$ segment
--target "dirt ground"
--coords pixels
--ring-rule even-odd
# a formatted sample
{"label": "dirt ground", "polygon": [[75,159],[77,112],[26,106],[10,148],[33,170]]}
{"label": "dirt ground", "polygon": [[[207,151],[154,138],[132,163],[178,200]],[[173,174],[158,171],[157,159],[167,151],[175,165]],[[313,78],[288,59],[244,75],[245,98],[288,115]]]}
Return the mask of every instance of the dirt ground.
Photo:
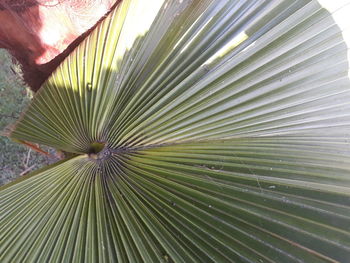
{"label": "dirt ground", "polygon": [[[5,136],[3,136],[6,132],[6,127],[14,123],[21,113],[28,105],[33,95],[29,89],[23,82],[21,78],[21,71],[18,64],[14,63],[8,53],[4,50],[0,48],[0,133],[2,136],[0,136],[0,185],[8,183],[21,176],[24,176],[30,172],[50,163],[57,161],[55,158],[51,158],[36,152],[27,146],[13,142]],[[42,147],[47,151],[51,153],[55,152],[54,150],[47,147]]]}

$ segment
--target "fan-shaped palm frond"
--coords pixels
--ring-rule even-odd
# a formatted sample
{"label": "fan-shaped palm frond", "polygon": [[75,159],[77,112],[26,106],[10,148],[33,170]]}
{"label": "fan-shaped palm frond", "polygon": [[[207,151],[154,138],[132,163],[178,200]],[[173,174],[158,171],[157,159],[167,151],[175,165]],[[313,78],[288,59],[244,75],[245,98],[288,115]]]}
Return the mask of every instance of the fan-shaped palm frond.
{"label": "fan-shaped palm frond", "polygon": [[158,1],[124,0],[60,66],[43,86],[11,134],[13,138],[51,146],[76,155],[2,188],[0,195],[1,224],[0,229],[0,258],[2,262],[326,262],[346,262],[350,257],[350,152],[349,148],[350,114],[347,46],[344,40],[345,29],[339,27],[332,17],[349,12],[349,4],[339,1],[334,9],[327,11],[316,1],[254,1],[208,0]]}

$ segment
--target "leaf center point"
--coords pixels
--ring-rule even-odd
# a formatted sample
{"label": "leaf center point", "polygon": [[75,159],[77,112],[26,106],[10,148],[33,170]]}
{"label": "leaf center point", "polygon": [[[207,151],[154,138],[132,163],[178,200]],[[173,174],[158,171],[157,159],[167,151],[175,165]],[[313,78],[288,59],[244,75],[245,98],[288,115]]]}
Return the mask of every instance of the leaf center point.
{"label": "leaf center point", "polygon": [[101,159],[103,151],[105,148],[105,143],[101,142],[95,142],[91,143],[88,151],[89,157],[93,159]]}

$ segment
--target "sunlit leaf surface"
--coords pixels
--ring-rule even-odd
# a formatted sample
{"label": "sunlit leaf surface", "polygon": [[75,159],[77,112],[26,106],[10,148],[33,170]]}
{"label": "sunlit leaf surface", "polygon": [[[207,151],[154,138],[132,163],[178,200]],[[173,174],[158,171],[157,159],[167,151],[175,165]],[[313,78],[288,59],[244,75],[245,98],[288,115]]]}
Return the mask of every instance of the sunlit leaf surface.
{"label": "sunlit leaf surface", "polygon": [[2,188],[0,195],[0,262],[347,262],[350,257],[350,83],[348,78],[347,31],[335,22],[335,15],[349,13],[349,3],[339,0],[329,11],[316,1],[260,1],[206,0],[160,1],[124,0],[60,66],[40,90],[12,133],[12,138],[48,145],[77,155]]}

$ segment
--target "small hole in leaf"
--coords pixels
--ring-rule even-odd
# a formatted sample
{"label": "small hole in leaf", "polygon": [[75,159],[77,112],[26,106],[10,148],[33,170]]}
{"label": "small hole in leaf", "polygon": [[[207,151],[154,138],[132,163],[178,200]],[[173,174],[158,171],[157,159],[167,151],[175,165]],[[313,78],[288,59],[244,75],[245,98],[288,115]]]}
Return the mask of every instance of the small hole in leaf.
{"label": "small hole in leaf", "polygon": [[87,91],[91,92],[92,90],[92,84],[91,83],[87,83],[86,86]]}

